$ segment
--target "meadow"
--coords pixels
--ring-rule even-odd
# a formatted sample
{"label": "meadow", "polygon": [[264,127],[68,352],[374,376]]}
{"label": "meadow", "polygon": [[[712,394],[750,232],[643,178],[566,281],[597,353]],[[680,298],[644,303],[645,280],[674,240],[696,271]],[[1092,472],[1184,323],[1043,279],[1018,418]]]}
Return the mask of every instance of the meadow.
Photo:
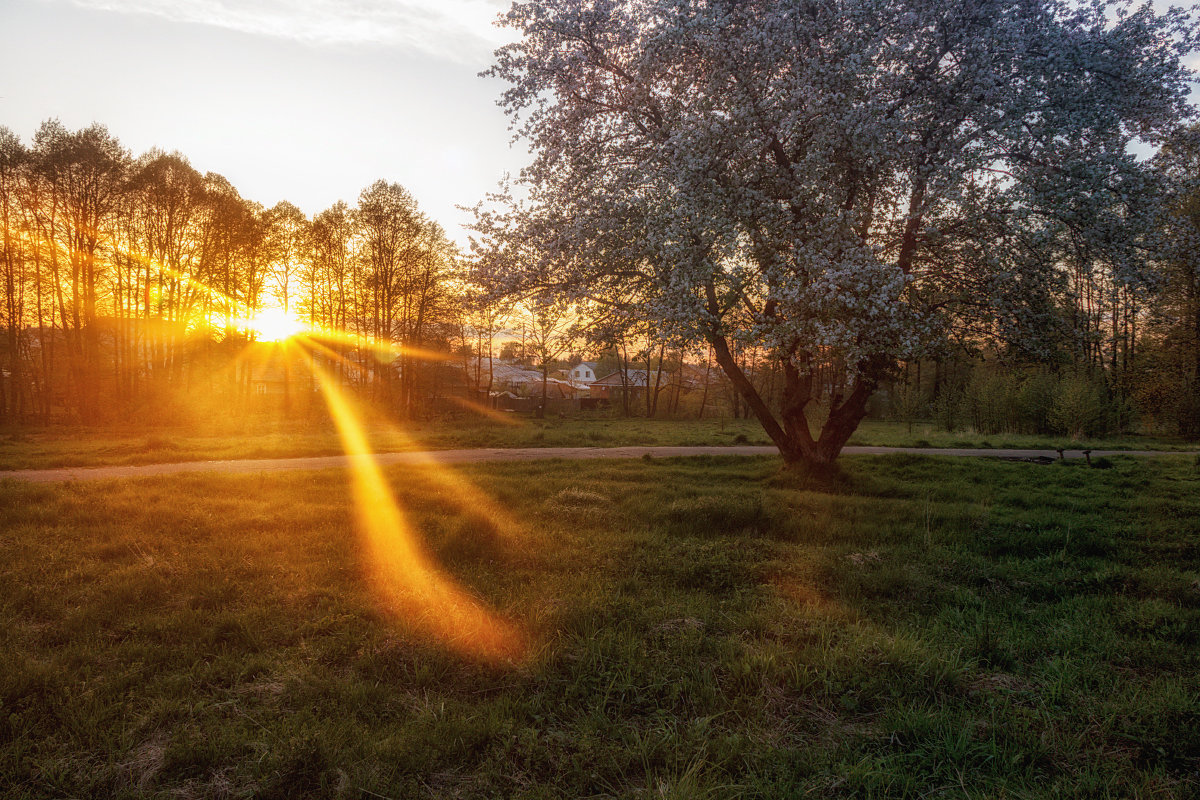
{"label": "meadow", "polygon": [[[994,798],[1196,797],[1200,788],[1200,463],[1191,456],[1048,465],[897,455],[845,458],[840,476],[818,480],[783,471],[773,457],[476,464],[455,471],[480,494],[458,492],[438,472],[414,467],[388,468],[386,478],[428,551],[469,591],[524,632],[526,645],[508,660],[471,659],[388,613],[369,587],[365,554],[343,472],[208,475],[50,485],[0,484],[0,788],[6,797],[319,797]],[[478,496],[487,496],[519,532],[481,511]]]}
{"label": "meadow", "polygon": [[[306,423],[254,418],[224,423],[173,428],[56,426],[0,429],[0,470],[158,463],[200,460],[248,459],[333,455],[343,452],[343,445],[332,422],[325,418]],[[396,424],[360,408],[376,453],[419,449],[655,445],[697,445],[772,444],[755,419],[651,419],[601,415],[534,419],[526,415],[499,413],[496,420],[474,416],[463,419]],[[1133,434],[1078,441],[1063,437],[1009,434],[981,435],[967,429],[949,432],[929,422],[906,423],[865,419],[848,444],[905,447],[1030,448],[1195,450],[1197,443],[1176,438]]]}

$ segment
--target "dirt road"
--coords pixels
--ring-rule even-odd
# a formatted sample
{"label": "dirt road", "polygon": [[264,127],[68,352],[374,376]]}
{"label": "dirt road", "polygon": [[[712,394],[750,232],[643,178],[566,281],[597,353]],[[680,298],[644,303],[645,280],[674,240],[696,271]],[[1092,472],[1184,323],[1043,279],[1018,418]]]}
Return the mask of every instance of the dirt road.
{"label": "dirt road", "polygon": [[[488,461],[521,461],[555,459],[568,460],[638,458],[648,455],[657,458],[711,455],[722,456],[760,456],[777,454],[777,449],[769,446],[629,446],[605,448],[587,447],[497,448],[420,451],[376,454],[371,458],[380,465],[435,463],[449,464]],[[195,472],[246,473],[344,468],[350,465],[352,456],[338,455],[314,457],[181,462],[152,464],[6,471],[0,473],[0,479],[44,483],[157,476]],[[899,453],[945,456],[1009,458],[1057,458],[1057,451],[1029,449],[948,449],[852,446],[843,450],[844,455],[881,455]],[[1195,454],[1165,451],[1123,451],[1093,450],[1092,457],[1120,455],[1146,456],[1189,455]],[[1083,458],[1082,451],[1066,451],[1067,458]]]}

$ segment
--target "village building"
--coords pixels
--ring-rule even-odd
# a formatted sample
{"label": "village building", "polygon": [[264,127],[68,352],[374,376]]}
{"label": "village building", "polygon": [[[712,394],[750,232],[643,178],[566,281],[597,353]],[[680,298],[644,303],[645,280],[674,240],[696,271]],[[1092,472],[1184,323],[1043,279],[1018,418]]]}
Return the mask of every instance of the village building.
{"label": "village building", "polygon": [[665,371],[637,369],[616,370],[589,384],[592,398],[612,400],[620,400],[623,393],[627,393],[629,401],[635,401],[644,398],[648,387],[650,391],[667,386],[671,379],[671,374]]}
{"label": "village building", "polygon": [[588,361],[583,361],[569,369],[569,377],[572,382],[589,385],[597,380],[595,372],[598,362]]}

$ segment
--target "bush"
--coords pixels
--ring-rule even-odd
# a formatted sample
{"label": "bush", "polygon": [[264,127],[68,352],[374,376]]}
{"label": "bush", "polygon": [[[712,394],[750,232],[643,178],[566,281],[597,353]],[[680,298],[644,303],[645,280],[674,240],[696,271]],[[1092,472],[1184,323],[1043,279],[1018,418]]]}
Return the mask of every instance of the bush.
{"label": "bush", "polygon": [[1058,379],[1050,373],[1039,372],[1028,376],[1021,384],[1016,397],[1016,416],[1020,422],[1021,432],[1035,434],[1048,434],[1053,432],[1051,417],[1058,392]]}
{"label": "bush", "polygon": [[975,429],[978,433],[986,435],[1015,431],[1019,428],[1018,422],[1019,412],[1017,400],[1020,383],[1018,376],[1011,374],[997,374],[976,370],[965,392],[965,403]]}
{"label": "bush", "polygon": [[1175,423],[1179,434],[1186,437],[1192,437],[1200,435],[1200,386],[1194,381],[1184,381],[1174,406]]}
{"label": "bush", "polygon": [[921,415],[923,404],[919,387],[913,384],[908,384],[894,387],[893,399],[893,414],[896,419],[907,423],[910,434],[914,420]]}
{"label": "bush", "polygon": [[1125,433],[1135,428],[1138,415],[1136,405],[1129,397],[1121,396],[1116,396],[1111,398],[1109,405],[1108,431],[1118,433]]}
{"label": "bush", "polygon": [[1061,381],[1050,415],[1050,421],[1055,431],[1067,435],[1076,440],[1107,433],[1111,407],[1107,389],[1103,382],[1083,372],[1078,372],[1067,376]]}
{"label": "bush", "polygon": [[[1141,405],[1123,392],[1118,395],[1111,390],[1103,372],[1077,371],[1058,374],[1039,368],[1008,368],[992,362],[976,364],[965,384],[957,379],[962,370],[952,371],[939,388],[928,410],[939,427],[953,433],[967,423],[981,436],[1004,434],[1064,434],[1076,440],[1133,429]],[[1180,432],[1200,433],[1200,391],[1186,391],[1180,396],[1173,395],[1163,403],[1162,417],[1178,420]],[[909,422],[920,413],[920,401],[915,390],[898,383],[891,398],[893,418]]]}
{"label": "bush", "polygon": [[944,429],[951,432],[956,431],[960,426],[964,403],[964,395],[962,389],[958,386],[947,383],[942,386],[934,400],[934,412],[937,420]]}

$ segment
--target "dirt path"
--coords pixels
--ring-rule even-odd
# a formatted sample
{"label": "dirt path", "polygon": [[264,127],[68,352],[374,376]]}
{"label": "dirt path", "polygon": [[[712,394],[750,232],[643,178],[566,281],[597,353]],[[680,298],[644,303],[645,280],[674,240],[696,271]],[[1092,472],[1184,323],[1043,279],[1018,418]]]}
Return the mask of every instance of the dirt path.
{"label": "dirt path", "polygon": [[[488,461],[521,461],[555,459],[610,459],[650,457],[659,458],[709,455],[726,456],[760,456],[777,454],[777,449],[769,446],[628,446],[605,448],[587,447],[501,448],[419,451],[377,454],[371,458],[380,465],[435,463],[449,464]],[[157,464],[0,471],[0,479],[45,483],[158,476],[194,472],[247,473],[344,468],[351,464],[352,456],[330,456],[269,459],[178,462]],[[966,457],[992,457],[1016,459],[1057,457],[1057,451],[1030,449],[956,449],[850,446],[843,450],[844,455],[880,455],[900,453]],[[1093,450],[1092,457],[1120,455],[1146,456],[1195,455],[1176,451],[1131,451]],[[1066,458],[1083,458],[1082,451],[1065,451]]]}

